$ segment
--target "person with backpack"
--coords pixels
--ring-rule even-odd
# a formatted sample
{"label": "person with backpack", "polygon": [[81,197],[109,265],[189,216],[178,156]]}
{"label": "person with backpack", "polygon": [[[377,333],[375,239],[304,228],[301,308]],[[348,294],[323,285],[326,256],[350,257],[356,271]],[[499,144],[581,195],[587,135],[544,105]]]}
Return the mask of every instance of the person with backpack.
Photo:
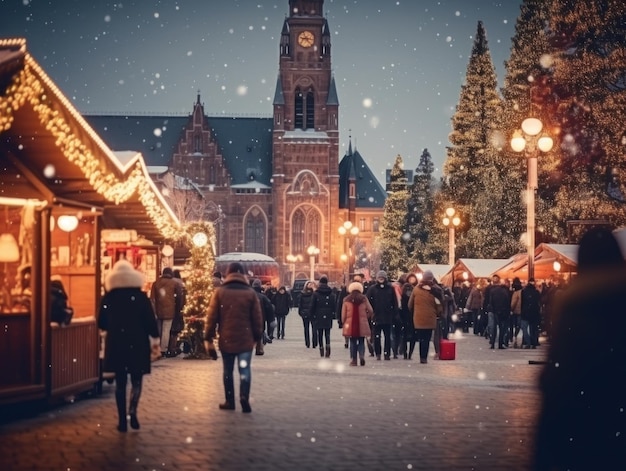
{"label": "person with backpack", "polygon": [[[329,358],[331,353],[330,337],[330,333],[332,326],[332,321],[335,315],[336,305],[336,297],[332,290],[328,285],[328,277],[322,276],[319,281],[319,286],[313,294],[310,307],[310,316],[313,320],[315,326],[317,330],[318,342],[321,357]],[[324,345],[324,338],[327,340]]]}
{"label": "person with backpack", "polygon": [[365,353],[365,338],[371,336],[371,331],[369,323],[373,315],[373,309],[367,298],[363,293],[363,285],[359,282],[352,282],[348,287],[349,294],[343,299],[340,318],[343,325],[342,333],[349,341],[350,361],[350,366],[357,366],[357,352],[360,359],[360,365],[364,367],[365,363],[364,355]]}

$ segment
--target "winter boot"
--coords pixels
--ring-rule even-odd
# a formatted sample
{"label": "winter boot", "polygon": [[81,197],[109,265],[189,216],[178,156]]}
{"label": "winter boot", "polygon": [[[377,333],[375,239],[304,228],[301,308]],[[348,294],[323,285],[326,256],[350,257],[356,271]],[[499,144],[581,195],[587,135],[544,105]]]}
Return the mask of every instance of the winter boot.
{"label": "winter boot", "polygon": [[322,346],[319,347],[320,355],[322,357],[324,357],[324,347]]}
{"label": "winter boot", "polygon": [[328,358],[329,358],[331,353],[331,349],[330,345],[327,345],[325,351],[325,357]]}
{"label": "winter boot", "polygon": [[142,378],[137,379],[131,381],[131,393],[129,409],[130,421],[131,428],[137,430],[141,427],[137,419],[137,409],[142,390]]}
{"label": "winter boot", "polygon": [[126,400],[126,393],[125,388],[121,388],[117,387],[115,393],[116,402],[118,415],[118,423],[117,430],[120,432],[126,432],[127,430]]}

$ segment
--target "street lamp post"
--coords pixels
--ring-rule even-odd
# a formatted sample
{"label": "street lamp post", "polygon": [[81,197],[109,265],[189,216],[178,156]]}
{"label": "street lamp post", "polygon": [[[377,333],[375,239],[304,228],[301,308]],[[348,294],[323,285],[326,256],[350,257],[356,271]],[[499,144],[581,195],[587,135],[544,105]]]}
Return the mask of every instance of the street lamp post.
{"label": "street lamp post", "polygon": [[537,160],[539,152],[549,152],[553,146],[553,141],[551,137],[541,134],[543,128],[543,124],[538,118],[526,118],[521,125],[522,130],[517,132],[511,140],[511,147],[514,151],[519,153],[525,151],[527,162],[527,171],[528,175],[526,193],[527,211],[526,226],[526,241],[528,260],[528,268],[527,275],[528,279],[534,278],[535,223],[535,192],[538,186],[537,179]]}
{"label": "street lamp post", "polygon": [[[341,236],[345,237],[344,246],[345,253],[347,253],[348,260],[348,270],[350,273],[350,270],[354,271],[354,266],[356,262],[355,258],[356,254],[353,254],[351,239],[356,237],[359,233],[359,228],[352,223],[352,222],[348,220],[344,221],[343,225],[338,228],[338,231]],[[347,251],[345,245],[345,244],[347,241]]]}
{"label": "street lamp post", "polygon": [[448,227],[449,235],[449,265],[454,265],[455,261],[455,228],[459,225],[461,221],[459,216],[454,208],[448,207],[445,212],[445,215],[442,221],[444,226]]}
{"label": "street lamp post", "polygon": [[302,260],[302,255],[297,255],[289,254],[285,257],[290,264],[291,274],[291,282],[292,286],[295,280],[295,266],[296,262],[298,262]]}
{"label": "street lamp post", "polygon": [[309,254],[310,266],[310,280],[314,280],[314,273],[315,257],[320,253],[320,249],[314,245],[310,245],[307,249],[307,253]]}
{"label": "street lamp post", "polygon": [[343,281],[344,287],[346,284],[346,268],[349,258],[347,254],[343,253],[340,257],[341,260],[343,265]]}

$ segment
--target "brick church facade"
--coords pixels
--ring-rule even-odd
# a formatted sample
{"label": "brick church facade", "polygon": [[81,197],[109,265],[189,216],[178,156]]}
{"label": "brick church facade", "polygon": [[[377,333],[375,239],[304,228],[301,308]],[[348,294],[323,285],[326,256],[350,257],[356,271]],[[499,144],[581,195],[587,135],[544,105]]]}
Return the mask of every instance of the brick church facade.
{"label": "brick church facade", "polygon": [[[351,142],[347,153],[339,160],[339,101],[331,66],[331,36],[328,23],[322,12],[324,0],[289,0],[289,13],[283,24],[279,45],[279,67],[271,118],[206,116],[199,92],[190,116],[84,116],[107,144],[115,150],[129,149],[141,151],[157,181],[169,173],[175,175],[179,186],[196,195],[206,204],[203,218],[216,221],[217,255],[232,252],[255,252],[269,255],[281,265],[281,283],[289,285],[293,278],[309,277],[311,257],[307,250],[312,246],[319,250],[314,259],[315,278],[326,273],[331,281],[341,283],[349,272],[375,270],[376,239],[381,222],[386,192]],[[339,228],[348,221],[358,229],[358,234],[350,237],[339,234]]]}

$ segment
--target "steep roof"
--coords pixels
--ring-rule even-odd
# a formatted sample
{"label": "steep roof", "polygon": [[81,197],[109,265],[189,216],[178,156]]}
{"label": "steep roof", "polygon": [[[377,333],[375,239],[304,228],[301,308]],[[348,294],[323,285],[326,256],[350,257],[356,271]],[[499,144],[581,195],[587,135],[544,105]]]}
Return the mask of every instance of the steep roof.
{"label": "steep roof", "polygon": [[340,198],[339,207],[343,209],[348,208],[349,204],[349,193],[348,189],[349,181],[351,177],[355,179],[356,189],[356,208],[382,208],[387,196],[383,187],[375,177],[367,164],[357,150],[352,151],[352,146],[350,142],[348,153],[345,154],[339,164],[339,183],[340,187],[339,192]]}
{"label": "steep roof", "polygon": [[[152,116],[144,115],[85,115],[85,118],[107,144],[111,148],[117,150],[134,150],[142,154],[148,166],[166,166],[170,164],[171,158],[176,151],[178,143],[191,116],[169,115]],[[272,154],[272,118],[228,117],[206,117],[231,175],[233,185],[241,185],[255,180],[269,186],[271,182]]]}

